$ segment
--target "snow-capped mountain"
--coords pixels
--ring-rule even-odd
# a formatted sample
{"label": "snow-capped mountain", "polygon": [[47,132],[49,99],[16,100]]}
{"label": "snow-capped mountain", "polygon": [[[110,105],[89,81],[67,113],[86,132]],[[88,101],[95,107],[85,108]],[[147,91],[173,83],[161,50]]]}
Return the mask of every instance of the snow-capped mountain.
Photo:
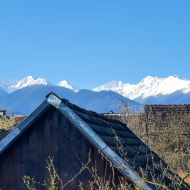
{"label": "snow-capped mountain", "polygon": [[[182,79],[180,77],[173,75],[175,76],[170,76],[166,78],[163,78],[148,76],[142,80],[137,84],[132,84],[126,83],[126,84],[121,81],[113,81],[107,84],[95,88],[92,90],[98,92],[103,91],[112,91],[132,100],[134,100],[142,104],[147,103],[156,104],[154,103],[162,104],[166,104],[170,103],[175,104],[177,103],[182,104],[190,103],[190,80]],[[0,100],[8,94],[6,93],[11,93],[19,89],[29,86],[37,84],[44,85],[49,85],[63,87],[71,90],[76,94],[80,89],[72,85],[65,80],[62,81],[56,85],[54,85],[45,79],[41,78],[36,78],[29,76],[19,81],[0,78]]]}
{"label": "snow-capped mountain", "polygon": [[22,88],[28,86],[38,84],[44,84],[42,85],[52,84],[50,83],[45,79],[32,77],[33,76],[29,76],[19,81],[16,81],[12,80],[12,84],[10,80],[10,83],[8,79],[7,82],[8,80],[7,84],[5,79],[4,84],[4,85],[5,86],[1,85],[2,82],[0,78],[0,85],[2,88],[3,86],[6,92],[10,93],[14,91]]}
{"label": "snow-capped mountain", "polygon": [[65,80],[61,81],[59,84],[58,82],[58,86],[64,87],[70,89],[75,92],[78,92],[80,89],[72,85]]}
{"label": "snow-capped mountain", "polygon": [[93,91],[101,91],[103,90],[110,91],[110,90],[118,93],[125,97],[138,101],[142,103],[144,102],[142,101],[150,97],[154,97],[163,96],[161,97],[166,96],[179,91],[184,94],[186,94],[190,92],[190,80],[188,80],[182,79],[177,76],[173,75],[175,76],[170,76],[166,78],[161,78],[148,76],[142,80],[137,84],[128,84],[130,83],[125,84],[121,81],[113,81],[107,84],[94,88]]}
{"label": "snow-capped mountain", "polygon": [[[24,87],[25,87],[37,84],[46,85],[54,85],[45,79],[31,76],[27,76],[27,77],[19,81],[18,80],[14,80],[10,79],[0,78],[0,88],[1,92],[4,91],[6,93],[11,93],[15,91]],[[77,91],[80,90],[80,89],[72,85],[65,80],[64,80],[59,83],[58,82],[58,86],[64,87],[70,89],[75,92],[79,92]]]}

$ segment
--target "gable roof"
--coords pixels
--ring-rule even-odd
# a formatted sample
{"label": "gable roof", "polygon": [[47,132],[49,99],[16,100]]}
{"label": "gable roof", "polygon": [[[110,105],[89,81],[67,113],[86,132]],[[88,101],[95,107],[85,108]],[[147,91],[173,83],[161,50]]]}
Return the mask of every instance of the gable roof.
{"label": "gable roof", "polygon": [[[140,174],[139,168],[146,172],[151,182],[151,172],[155,172],[158,177],[163,172],[155,167],[155,164],[160,164],[166,168],[168,166],[148,147],[123,123],[117,120],[111,120],[103,116],[91,111],[88,111],[70,103],[68,100],[59,98],[55,93],[49,93],[46,98],[30,115],[11,132],[7,136],[7,137],[0,142],[0,154],[6,150],[30,125],[32,123],[38,118],[51,106],[55,107],[59,112],[63,115],[100,151],[106,159],[110,161],[117,169],[133,183],[139,186],[139,185],[144,189],[151,189],[154,187],[150,184],[146,183],[141,179]],[[125,155],[125,159],[121,158],[120,156],[123,152]],[[166,182],[170,179],[166,178],[164,182]],[[118,147],[122,145],[122,150]],[[173,172],[167,171],[171,174]]]}

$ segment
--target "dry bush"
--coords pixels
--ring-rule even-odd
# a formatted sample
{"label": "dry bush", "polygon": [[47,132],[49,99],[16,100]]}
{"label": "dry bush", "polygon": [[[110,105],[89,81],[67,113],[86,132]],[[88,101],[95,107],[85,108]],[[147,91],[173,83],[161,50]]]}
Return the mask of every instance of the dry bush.
{"label": "dry bush", "polygon": [[14,128],[15,122],[13,118],[1,117],[0,118],[0,129],[9,130],[13,130]]}
{"label": "dry bush", "polygon": [[53,161],[54,161],[52,157],[51,159],[50,157],[46,160],[47,164],[47,168],[49,175],[50,176],[45,179],[44,178],[44,182],[37,182],[34,176],[33,177],[29,176],[23,176],[23,181],[26,186],[29,190],[37,190],[37,186],[39,185],[43,186],[48,190],[64,190],[66,186],[70,183],[79,175],[86,169],[88,168],[88,164],[89,164],[91,160],[90,159],[90,155],[91,151],[90,153],[89,151],[88,160],[86,164],[82,164],[80,169],[78,173],[72,178],[67,182],[64,185],[60,177],[55,168]]}
{"label": "dry bush", "polygon": [[[109,178],[106,177],[107,174],[106,171],[103,177],[98,176],[96,167],[88,167],[89,164],[91,160],[90,159],[90,152],[89,155],[88,162],[85,164],[81,163],[81,168],[79,172],[71,179],[67,182],[68,183],[63,184],[55,168],[53,163],[53,159],[49,158],[47,161],[47,169],[49,173],[49,178],[45,179],[43,183],[37,182],[37,181],[34,176],[32,177],[28,176],[24,176],[23,179],[24,184],[26,185],[27,189],[32,190],[38,190],[37,186],[40,185],[44,186],[48,190],[64,190],[69,183],[71,182],[79,175],[85,170],[88,170],[90,175],[92,175],[93,180],[84,183],[80,181],[79,182],[79,186],[78,186],[80,190],[127,190],[134,189],[138,190],[139,188],[138,187],[134,188],[126,179],[127,178],[121,177],[119,179],[119,183],[120,184],[116,185],[113,180],[113,177],[111,177],[111,173]],[[113,174],[114,176],[114,168],[115,167],[111,166]]]}
{"label": "dry bush", "polygon": [[[150,115],[148,119],[144,114],[127,114],[123,115],[122,119],[132,130],[134,132],[156,153],[172,168],[172,170],[180,174],[185,174],[180,176],[182,177],[186,174],[188,175],[190,172],[190,140],[189,142],[190,134],[190,114],[176,113],[171,111],[167,113],[158,113]],[[189,182],[187,177],[185,182]]]}
{"label": "dry bush", "polygon": [[[111,171],[109,174],[107,171],[107,166],[105,169],[104,176],[99,177],[96,167],[96,165],[90,168],[89,166],[88,166],[91,161],[90,158],[90,154],[89,152],[88,162],[85,164],[81,163],[81,168],[79,172],[71,179],[66,183],[64,185],[59,175],[55,169],[53,161],[54,160],[49,157],[47,161],[47,169],[49,173],[49,177],[45,179],[43,183],[37,182],[37,181],[34,176],[32,177],[28,176],[24,176],[23,179],[24,183],[29,190],[37,190],[38,185],[44,186],[47,190],[62,190],[66,189],[66,186],[74,180],[79,175],[85,170],[88,170],[90,175],[92,176],[92,180],[87,182],[83,182],[79,181],[78,189],[83,190],[143,190],[141,184],[136,184],[136,186],[135,186],[128,181],[125,177],[121,177],[115,176],[115,169],[112,164],[108,162],[107,164],[110,164]],[[159,190],[162,189],[168,190],[171,188],[166,186],[166,185],[162,183],[162,179],[161,178],[159,182],[155,177],[152,182],[148,180],[144,171],[140,171],[142,172],[142,176],[141,177],[143,182],[154,185],[155,189]],[[184,178],[180,180],[177,176],[172,175],[172,187],[176,187],[173,189],[177,189],[180,190],[183,184],[183,180],[188,176],[181,176]],[[167,169],[160,165],[154,167],[160,167],[161,170],[163,170],[162,174],[166,173]],[[118,177],[118,182],[116,185],[113,178]],[[162,177],[166,177],[166,175]],[[171,177],[167,175],[167,177]]]}

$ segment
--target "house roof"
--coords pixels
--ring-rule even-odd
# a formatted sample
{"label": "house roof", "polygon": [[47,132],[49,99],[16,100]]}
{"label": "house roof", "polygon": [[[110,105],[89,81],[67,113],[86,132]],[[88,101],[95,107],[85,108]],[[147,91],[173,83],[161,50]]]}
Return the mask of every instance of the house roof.
{"label": "house roof", "polygon": [[[153,175],[152,177],[153,172],[156,176],[153,177],[162,177],[162,171],[155,166],[158,165],[162,165],[162,167],[167,168],[167,165],[141,140],[123,123],[117,120],[113,120],[109,119],[104,116],[91,111],[88,111],[70,103],[68,100],[59,98],[55,93],[49,93],[46,98],[31,114],[10,133],[9,133],[5,139],[0,142],[0,154],[16,140],[30,125],[32,123],[48,108],[51,106],[55,107],[59,112],[63,115],[101,152],[104,157],[108,160],[125,176],[133,183],[139,186],[139,185],[144,189],[154,189],[153,185],[144,182],[141,177],[143,173],[140,171],[146,172],[148,180],[152,181]],[[169,183],[167,177],[163,178],[163,183]],[[169,169],[166,173],[173,175]]]}
{"label": "house roof", "polygon": [[145,105],[144,106],[145,113],[163,112],[176,113],[176,114],[179,113],[188,113],[189,115],[190,111],[190,104],[149,104],[151,105],[147,104]]}
{"label": "house roof", "polygon": [[[11,131],[11,129],[7,129],[1,128],[1,125],[0,127],[0,141],[2,141]],[[13,126],[10,127],[14,128],[20,123],[21,123],[22,120],[26,118],[26,116],[21,116],[23,117],[17,117],[11,118],[14,122],[13,121]]]}
{"label": "house roof", "polygon": [[0,141],[2,141],[11,131],[10,130],[0,129]]}

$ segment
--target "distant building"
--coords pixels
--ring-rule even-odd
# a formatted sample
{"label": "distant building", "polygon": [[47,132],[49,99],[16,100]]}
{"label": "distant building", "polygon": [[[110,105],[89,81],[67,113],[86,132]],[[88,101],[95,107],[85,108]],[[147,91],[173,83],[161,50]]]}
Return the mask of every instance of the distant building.
{"label": "distant building", "polygon": [[6,117],[6,110],[0,110],[0,117]]}
{"label": "distant building", "polygon": [[146,119],[147,121],[156,118],[154,117],[159,117],[163,119],[161,120],[168,120],[166,119],[172,116],[173,117],[184,117],[184,115],[190,115],[190,104],[154,104],[150,105],[145,105],[144,108]]}
{"label": "distant building", "polygon": [[104,116],[110,119],[117,120],[121,120],[121,114],[119,113],[115,113],[111,110],[107,113],[103,113]]}

